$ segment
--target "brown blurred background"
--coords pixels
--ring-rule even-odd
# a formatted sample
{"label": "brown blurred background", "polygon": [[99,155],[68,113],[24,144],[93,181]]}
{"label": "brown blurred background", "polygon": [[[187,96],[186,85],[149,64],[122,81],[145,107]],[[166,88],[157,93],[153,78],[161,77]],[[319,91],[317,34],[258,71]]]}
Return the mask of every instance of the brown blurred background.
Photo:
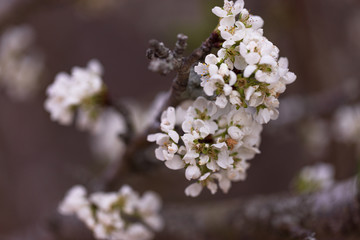
{"label": "brown blurred background", "polygon": [[[132,99],[146,102],[154,98],[157,92],[168,90],[173,76],[160,76],[147,70],[148,61],[145,54],[149,40],[153,38],[163,41],[172,48],[178,32],[189,36],[189,51],[198,46],[209,34],[216,25],[217,17],[211,14],[211,7],[221,5],[223,1],[195,0],[166,0],[118,0],[109,8],[98,10],[68,1],[46,4],[30,13],[20,23],[15,19],[12,24],[27,23],[35,29],[38,48],[42,50],[46,58],[46,76],[38,96],[25,102],[16,101],[0,93],[0,236],[23,229],[53,212],[69,187],[75,184],[86,183],[97,170],[98,160],[91,154],[88,135],[71,127],[65,127],[51,121],[43,106],[46,86],[52,82],[57,72],[64,71],[69,72],[72,66],[84,66],[92,58],[98,58],[105,67],[104,79],[113,98]],[[360,1],[356,0],[248,0],[245,7],[265,20],[264,32],[266,37],[279,47],[281,56],[289,57],[290,69],[298,75],[297,81],[289,86],[282,98],[294,96],[314,96],[330,89],[338,89],[346,81],[360,82]],[[353,147],[331,143],[325,153],[315,157],[305,149],[301,133],[301,125],[312,115],[297,123],[281,128],[276,123],[265,126],[260,155],[256,156],[249,171],[248,179],[244,182],[234,184],[228,195],[219,194],[212,196],[205,190],[199,199],[187,199],[182,192],[188,183],[181,172],[171,172],[163,165],[153,172],[142,173],[143,177],[129,177],[129,183],[141,192],[148,188],[161,193],[166,201],[213,201],[217,199],[287,191],[292,178],[302,166],[319,161],[325,161],[335,164],[339,180],[353,175],[356,170],[356,160]],[[4,11],[6,3],[13,0],[1,0],[0,8]],[[331,116],[327,110],[320,118],[327,119]],[[144,176],[148,176],[149,181],[144,185]]]}

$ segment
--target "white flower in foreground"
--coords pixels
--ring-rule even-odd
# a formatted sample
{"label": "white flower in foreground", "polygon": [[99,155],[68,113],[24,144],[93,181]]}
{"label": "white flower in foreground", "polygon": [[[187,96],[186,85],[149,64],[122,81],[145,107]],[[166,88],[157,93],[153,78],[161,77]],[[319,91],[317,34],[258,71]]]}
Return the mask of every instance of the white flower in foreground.
{"label": "white flower in foreground", "polygon": [[238,0],[234,3],[233,1],[224,0],[224,5],[221,9],[221,7],[214,7],[212,10],[213,13],[219,17],[223,18],[229,16],[235,16],[240,13],[244,6],[244,1],[242,0]]}
{"label": "white flower in foreground", "polygon": [[62,72],[57,75],[54,83],[47,88],[47,94],[48,98],[45,102],[45,109],[50,113],[52,121],[57,121],[61,124],[68,125],[73,121],[74,116],[74,112],[77,107],[81,108],[85,111],[88,111],[87,117],[90,118],[93,113],[92,108],[96,107],[97,95],[99,95],[103,89],[103,85],[101,77],[102,71],[102,65],[96,60],[91,60],[86,69],[77,67],[74,67],[71,75]]}
{"label": "white flower in foreground", "polygon": [[194,71],[201,76],[201,80],[204,82],[206,82],[209,80],[210,76],[209,72],[209,68],[213,68],[219,63],[219,59],[213,54],[210,54],[205,57],[205,63],[200,63],[196,66],[194,67]]}
{"label": "white flower in foreground", "polygon": [[217,97],[215,104],[223,109],[225,107],[228,101],[226,97],[230,95],[233,88],[232,87],[235,83],[237,79],[236,75],[233,71],[229,70],[228,66],[223,62],[218,68],[217,65],[210,65],[208,70],[209,72],[209,78],[206,80],[201,82],[201,85],[204,89],[205,95],[212,96],[215,92]]}
{"label": "white flower in foreground", "polygon": [[226,41],[223,44],[224,49],[233,45],[237,42],[243,39],[245,35],[245,26],[242,22],[238,21],[236,21],[234,16],[230,16],[223,18],[220,22],[220,26],[217,28],[221,31],[220,32],[221,37]]}
{"label": "white flower in foreground", "polygon": [[239,17],[240,21],[244,23],[246,27],[248,27],[252,29],[257,30],[263,27],[264,23],[263,19],[262,18],[258,16],[250,15],[247,9],[244,8],[241,12]]}
{"label": "white flower in foreground", "polygon": [[244,1],[233,2],[225,0],[223,8],[217,7],[213,8],[213,13],[221,18],[217,29],[224,42],[217,55],[211,53],[205,57],[205,63],[199,63],[194,67],[194,71],[199,74],[204,93],[215,101],[211,101],[199,96],[192,104],[186,103],[186,108],[180,106],[176,111],[172,106],[163,113],[161,120],[161,133],[149,135],[147,140],[157,143],[158,147],[155,151],[156,158],[164,162],[167,167],[173,169],[185,168],[185,179],[197,181],[188,186],[185,191],[186,195],[196,197],[205,186],[214,194],[219,187],[224,193],[228,192],[231,186],[231,182],[244,180],[249,166],[248,161],[259,153],[260,136],[262,129],[262,125],[278,118],[279,112],[279,95],[286,90],[286,85],[295,81],[296,75],[288,70],[288,59],[279,57],[279,49],[263,35],[263,21],[260,17],[251,15],[244,7]]}
{"label": "white flower in foreground", "polygon": [[37,92],[44,68],[44,60],[38,50],[34,48],[35,35],[32,29],[28,26],[23,25],[21,26],[11,27],[4,32],[0,39],[0,88],[4,88],[6,93],[15,100],[25,100],[33,96]]}
{"label": "white flower in foreground", "polygon": [[80,186],[76,186],[70,189],[64,200],[59,207],[60,214],[69,215],[74,214],[88,226],[94,233],[95,239],[124,240],[149,240],[153,238],[153,231],[159,231],[163,228],[164,224],[159,212],[161,208],[161,199],[155,192],[148,191],[141,197],[135,192],[129,186],[125,185],[117,192],[108,193],[98,192],[91,194],[88,197],[84,187]]}
{"label": "white flower in foreground", "polygon": [[[243,108],[238,109],[234,106],[230,104],[226,104],[223,108],[218,108],[213,102],[199,96],[190,106],[186,103],[188,107],[183,121],[181,125],[183,133],[176,132],[170,133],[163,132],[149,135],[148,140],[152,142],[156,142],[159,146],[155,151],[155,155],[158,160],[165,161],[166,166],[171,169],[185,169],[185,177],[189,180],[195,180],[197,181],[185,189],[185,195],[194,197],[200,194],[201,190],[205,185],[213,194],[217,192],[218,185],[223,192],[228,192],[231,185],[231,181],[237,181],[244,180],[246,175],[246,171],[248,167],[247,160],[251,159],[259,152],[260,136],[262,130],[262,126],[254,121],[252,115]],[[183,114],[183,106],[180,106],[175,113],[175,118],[179,117],[178,115]],[[176,134],[176,138],[170,136]]]}
{"label": "white flower in foreground", "polygon": [[174,129],[175,124],[176,120],[175,115],[175,110],[172,106],[162,113],[161,118],[161,124],[160,126],[162,131],[167,132],[168,132]]}
{"label": "white flower in foreground", "polygon": [[296,75],[289,71],[287,58],[279,58],[279,50],[273,43],[263,36],[263,21],[260,17],[251,15],[244,7],[244,1],[232,2],[225,0],[223,8],[217,7],[213,8],[213,13],[221,18],[217,29],[224,42],[221,49],[217,52],[217,56],[212,53],[205,57],[205,63],[200,63],[194,68],[195,72],[201,75],[201,85],[206,95],[216,97],[215,103],[219,108],[224,108],[229,102],[239,108],[249,108],[249,112],[252,112],[255,121],[261,124],[267,123],[271,120],[277,119],[279,114],[279,103],[278,96],[286,90],[286,85],[293,83],[296,79]]}

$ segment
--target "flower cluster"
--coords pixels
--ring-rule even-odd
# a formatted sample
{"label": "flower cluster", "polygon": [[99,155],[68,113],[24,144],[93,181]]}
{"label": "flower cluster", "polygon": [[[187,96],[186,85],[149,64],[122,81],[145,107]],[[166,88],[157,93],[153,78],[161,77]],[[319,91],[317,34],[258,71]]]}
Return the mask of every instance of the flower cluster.
{"label": "flower cluster", "polygon": [[213,13],[221,18],[217,29],[224,41],[221,48],[216,55],[210,53],[205,59],[205,63],[200,63],[194,68],[195,72],[201,75],[201,85],[204,89],[205,94],[209,96],[216,96],[216,105],[222,108],[229,102],[237,107],[252,108],[254,119],[261,124],[266,123],[277,118],[279,105],[278,96],[285,91],[286,85],[294,82],[296,78],[295,74],[289,71],[287,58],[279,58],[279,49],[264,36],[262,28],[263,24],[263,20],[258,16],[253,16],[245,9],[243,0],[239,0],[235,2],[225,0],[223,8],[217,7],[213,8]]}
{"label": "flower cluster", "polygon": [[96,239],[123,240],[147,240],[153,237],[153,231],[158,231],[162,229],[163,225],[163,221],[159,214],[161,206],[161,201],[158,195],[152,192],[145,192],[141,197],[128,186],[124,185],[118,192],[107,193],[97,192],[88,196],[85,188],[81,186],[74,186],[67,194],[65,198],[59,207],[59,213],[66,215],[70,215],[74,214],[92,230]]}
{"label": "flower cluster", "polygon": [[[215,103],[199,96],[193,103],[187,103],[188,107],[182,106],[175,110],[173,107],[169,107],[161,116],[161,127],[162,133],[153,134],[148,136],[148,141],[155,142],[160,146],[155,151],[156,158],[163,161],[167,167],[174,170],[185,168],[185,177],[189,180],[194,179],[198,181],[189,186],[185,191],[186,195],[195,197],[198,196],[205,185],[213,194],[217,191],[218,185],[222,191],[226,193],[231,186],[231,181],[237,181],[245,179],[248,166],[247,160],[251,159],[259,152],[258,148],[260,143],[260,134],[263,126],[254,121],[250,113],[245,108],[237,109],[235,105],[228,104],[223,108],[217,107]],[[183,133],[181,137],[175,129],[177,123],[181,123],[181,129]]]}
{"label": "flower cluster", "polygon": [[[214,194],[219,187],[225,193],[229,190],[232,181],[244,180],[246,176],[246,171],[249,166],[248,161],[254,157],[259,152],[260,136],[263,124],[278,117],[279,94],[285,91],[286,85],[295,81],[296,75],[288,71],[288,62],[286,58],[279,58],[279,49],[263,36],[263,20],[257,16],[253,16],[245,9],[243,0],[239,0],[235,2],[225,0],[223,8],[217,7],[213,8],[213,13],[221,18],[217,29],[224,41],[221,48],[216,55],[210,54],[205,57],[205,63],[199,63],[193,70],[201,76],[201,85],[205,93],[209,98],[216,97],[215,101],[199,97],[194,101],[176,109],[170,106],[161,116],[161,133],[152,134],[148,136],[148,141],[155,142],[160,146],[155,150],[156,158],[164,162],[169,169],[180,169],[185,168],[185,177],[189,180],[193,179],[198,180],[186,188],[185,194],[192,197],[198,196],[205,185]],[[181,129],[175,126],[181,124]]]}
{"label": "flower cluster", "polygon": [[62,72],[57,75],[54,83],[47,88],[47,93],[48,97],[45,103],[45,109],[50,112],[52,121],[57,121],[63,125],[70,125],[74,118],[75,110],[79,108],[80,115],[83,115],[78,119],[82,119],[82,122],[92,122],[90,121],[85,121],[84,118],[87,119],[95,118],[97,114],[96,107],[99,101],[103,101],[104,87],[101,77],[103,71],[100,63],[96,60],[91,60],[88,64],[87,68],[73,67],[71,75]]}
{"label": "flower cluster", "polygon": [[0,87],[3,87],[9,96],[16,100],[25,100],[31,97],[36,93],[44,68],[44,61],[42,55],[34,48],[35,35],[32,29],[29,26],[23,25],[21,26],[13,27],[6,30],[1,37],[0,42]]}
{"label": "flower cluster", "polygon": [[68,125],[72,123],[76,112],[76,125],[81,130],[85,130],[91,133],[92,141],[92,149],[96,155],[103,159],[110,160],[116,160],[122,155],[125,149],[125,145],[123,141],[120,137],[121,134],[125,134],[127,130],[124,117],[110,106],[107,101],[106,90],[101,77],[103,69],[100,63],[96,60],[91,60],[88,64],[87,68],[73,67],[71,75],[64,73],[59,73],[56,77],[54,83],[48,87],[47,92],[48,98],[45,103],[45,109],[50,112],[52,120],[57,121],[61,124]]}

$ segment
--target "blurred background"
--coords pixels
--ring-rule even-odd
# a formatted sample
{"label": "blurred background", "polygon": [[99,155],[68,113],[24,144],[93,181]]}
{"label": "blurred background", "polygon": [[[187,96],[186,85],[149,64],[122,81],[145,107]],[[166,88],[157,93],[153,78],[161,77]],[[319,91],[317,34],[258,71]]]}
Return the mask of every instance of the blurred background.
{"label": "blurred background", "polygon": [[[79,131],[74,127],[65,127],[51,121],[49,114],[43,109],[46,87],[53,82],[55,75],[62,71],[70,72],[73,66],[85,66],[90,59],[97,58],[103,64],[105,71],[104,80],[113,99],[123,99],[136,106],[152,101],[160,91],[166,91],[170,86],[173,75],[161,76],[148,71],[145,53],[150,39],[158,39],[170,47],[174,46],[178,32],[189,36],[188,52],[199,46],[216,26],[218,18],[211,13],[211,7],[223,5],[221,0],[151,0],[80,0],[76,1],[10,0],[0,0],[0,29],[2,36],[12,27],[26,25],[27,33],[21,38],[31,49],[26,51],[27,56],[31,56],[29,62],[37,62],[28,69],[13,67],[12,72],[35,78],[32,82],[21,85],[21,77],[16,76],[20,83],[20,87],[5,80],[0,81],[0,237],[26,228],[54,211],[67,190],[73,185],[86,183],[95,175],[99,174],[106,162],[92,153],[89,134]],[[130,175],[127,182],[140,192],[151,189],[160,193],[165,202],[185,202],[214,201],[221,198],[245,197],[291,190],[292,180],[303,166],[320,162],[331,163],[335,168],[335,178],[341,180],[356,174],[358,154],[358,142],[339,141],[339,133],[333,130],[335,112],[344,105],[356,106],[359,100],[360,66],[360,2],[356,0],[251,0],[247,0],[245,6],[252,14],[261,16],[265,20],[264,35],[279,47],[281,56],[288,57],[291,71],[295,72],[298,78],[280,98],[281,106],[279,119],[265,126],[262,143],[260,149],[262,153],[252,160],[246,181],[233,184],[229,194],[218,193],[214,197],[205,190],[198,199],[188,199],[182,191],[188,184],[181,171],[170,171],[162,165],[151,171],[143,171],[140,176]],[[0,77],[4,78],[6,70],[1,63],[8,61],[0,57]]]}

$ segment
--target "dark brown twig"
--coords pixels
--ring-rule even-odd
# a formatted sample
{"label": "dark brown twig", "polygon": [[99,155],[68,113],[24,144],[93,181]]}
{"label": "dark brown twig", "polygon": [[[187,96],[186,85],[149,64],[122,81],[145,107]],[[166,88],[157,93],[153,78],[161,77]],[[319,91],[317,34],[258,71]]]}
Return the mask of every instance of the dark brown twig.
{"label": "dark brown twig", "polygon": [[[182,62],[177,71],[177,74],[173,82],[167,98],[164,102],[157,115],[156,121],[142,133],[131,139],[126,149],[126,152],[121,160],[112,164],[107,168],[102,176],[96,181],[95,188],[96,190],[101,189],[105,189],[110,190],[116,187],[116,183],[120,177],[124,175],[130,167],[135,153],[143,149],[150,144],[147,141],[147,135],[159,131],[160,119],[161,114],[168,106],[177,106],[183,99],[182,95],[183,95],[187,88],[190,70],[193,65],[211,51],[212,47],[219,39],[218,33],[212,33],[210,37],[198,48],[194,50],[190,56],[186,58],[182,58]],[[180,49],[185,49],[185,38],[183,35],[179,35],[176,50],[179,57],[182,54]],[[165,52],[169,51],[162,45],[158,45],[160,53],[166,56]],[[155,48],[151,48],[156,52],[151,53],[157,55]]]}

